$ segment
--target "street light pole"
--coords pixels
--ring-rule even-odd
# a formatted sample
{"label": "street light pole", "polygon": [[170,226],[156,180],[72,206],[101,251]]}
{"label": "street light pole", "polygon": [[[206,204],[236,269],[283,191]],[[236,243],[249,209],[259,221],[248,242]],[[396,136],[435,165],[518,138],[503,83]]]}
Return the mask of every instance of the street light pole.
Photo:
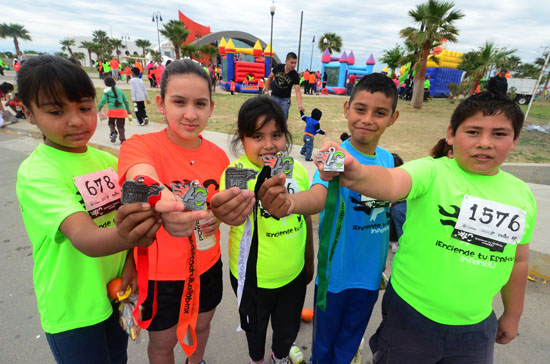
{"label": "street light pole", "polygon": [[121,38],[123,40],[125,40],[126,49],[127,55],[129,54],[128,45],[128,40],[130,40],[130,37],[128,33],[122,33]]}
{"label": "street light pole", "polygon": [[273,67],[273,63],[272,65],[273,57],[273,20],[276,8],[276,7],[274,4],[274,0],[272,0],[272,4],[270,7],[271,21],[271,25],[270,44],[271,48],[270,55],[270,71]]}
{"label": "street light pole", "polygon": [[312,69],[312,62],[313,52],[315,40],[315,36],[314,34],[312,41],[312,47],[310,61],[310,72]]}
{"label": "street light pole", "polygon": [[162,56],[161,48],[160,43],[160,37],[158,23],[160,19],[161,23],[163,21],[160,10],[156,12],[153,12],[153,16],[152,21],[154,22],[156,21],[157,34],[158,40],[159,54]]}

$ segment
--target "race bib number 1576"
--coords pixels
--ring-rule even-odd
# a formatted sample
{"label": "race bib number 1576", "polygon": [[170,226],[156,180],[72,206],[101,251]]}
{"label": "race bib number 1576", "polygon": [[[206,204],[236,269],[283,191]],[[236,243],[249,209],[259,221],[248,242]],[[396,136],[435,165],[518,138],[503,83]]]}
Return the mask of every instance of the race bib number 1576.
{"label": "race bib number 1576", "polygon": [[521,241],[524,233],[525,225],[526,212],[516,207],[503,204],[467,195],[465,195],[463,200],[458,219],[453,232],[452,237],[466,242],[485,247],[493,251],[503,251],[506,244],[516,244]]}

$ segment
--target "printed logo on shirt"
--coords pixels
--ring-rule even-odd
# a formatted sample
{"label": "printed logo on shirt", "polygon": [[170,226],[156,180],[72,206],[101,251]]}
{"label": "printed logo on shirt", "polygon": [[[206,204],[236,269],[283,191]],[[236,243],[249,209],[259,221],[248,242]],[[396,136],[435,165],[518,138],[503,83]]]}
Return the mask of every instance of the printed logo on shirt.
{"label": "printed logo on shirt", "polygon": [[357,211],[361,211],[370,217],[370,221],[375,221],[380,213],[385,213],[387,218],[389,219],[390,215],[389,211],[386,211],[386,207],[390,207],[390,202],[388,201],[377,200],[366,196],[360,195],[360,201],[352,195],[350,195],[350,200],[354,205],[353,210]]}

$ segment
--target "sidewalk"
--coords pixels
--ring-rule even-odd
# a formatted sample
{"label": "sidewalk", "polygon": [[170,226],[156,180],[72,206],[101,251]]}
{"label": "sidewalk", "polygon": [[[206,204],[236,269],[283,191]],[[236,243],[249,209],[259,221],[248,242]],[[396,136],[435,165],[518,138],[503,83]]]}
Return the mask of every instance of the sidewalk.
{"label": "sidewalk", "polygon": [[[550,244],[548,244],[548,238],[550,235],[550,224],[546,223],[550,220],[550,186],[546,185],[528,183],[535,197],[538,207],[538,211],[537,222],[530,246],[530,251],[529,270],[530,274],[541,278],[550,279]],[[110,143],[109,138],[109,128],[106,120],[98,122],[96,131],[89,144],[99,149],[107,151],[118,156],[118,152],[120,147],[120,143]],[[232,135],[204,130],[202,134],[204,138],[214,143],[223,149],[231,160],[238,158],[231,153],[230,146]],[[35,138],[41,138],[41,134],[37,127],[29,123],[25,120],[21,120],[17,123],[6,126],[3,130],[9,133],[16,133],[31,136]],[[133,125],[126,124],[126,137],[129,138],[134,134],[141,134],[159,131],[165,129],[165,124],[157,123],[150,123],[146,126],[140,126],[134,121]],[[290,155],[304,165],[307,170],[311,180],[316,169],[313,162],[305,162],[304,157],[299,154],[301,145],[294,145],[291,149]]]}

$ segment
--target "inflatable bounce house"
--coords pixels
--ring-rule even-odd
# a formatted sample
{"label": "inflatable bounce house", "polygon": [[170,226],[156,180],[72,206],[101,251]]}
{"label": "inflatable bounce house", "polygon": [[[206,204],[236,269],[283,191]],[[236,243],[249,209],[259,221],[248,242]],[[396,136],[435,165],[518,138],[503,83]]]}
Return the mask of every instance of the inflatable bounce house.
{"label": "inflatable bounce house", "polygon": [[[226,42],[223,36],[219,43],[219,53],[222,58],[222,70],[223,78],[220,82],[221,87],[224,87],[228,92],[230,89],[231,81],[235,80],[235,91],[243,93],[259,93],[259,81],[263,88],[263,79],[269,75],[270,71],[270,64],[272,53],[270,43],[263,51],[258,39],[253,48],[236,48],[231,38]],[[254,62],[238,60],[241,55],[246,55],[253,56]]]}
{"label": "inflatable bounce house", "polygon": [[[446,87],[450,83],[460,84],[464,72],[456,68],[460,64],[463,53],[451,51],[437,47],[432,52],[430,57],[428,59],[426,77],[430,75],[430,96],[435,97],[448,97],[451,91]],[[438,65],[432,58],[438,58]]]}
{"label": "inflatable bounce house", "polygon": [[[366,62],[366,67],[354,66],[355,62],[355,57],[352,50],[348,55],[344,51],[340,57],[332,57],[327,48],[322,55],[322,75],[327,74],[327,91],[331,93],[342,95],[346,94],[346,81],[351,74],[356,74],[356,80],[360,79],[364,76],[372,73],[375,62],[374,57],[372,53]],[[331,64],[333,62],[336,64]]]}

